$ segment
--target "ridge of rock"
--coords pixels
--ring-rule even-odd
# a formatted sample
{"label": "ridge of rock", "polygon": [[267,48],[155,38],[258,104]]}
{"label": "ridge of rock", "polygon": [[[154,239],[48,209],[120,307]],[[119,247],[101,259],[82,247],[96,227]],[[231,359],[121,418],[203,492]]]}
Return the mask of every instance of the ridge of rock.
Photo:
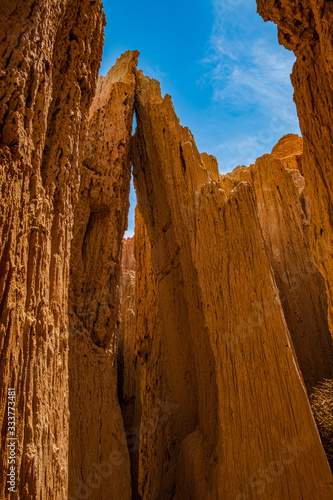
{"label": "ridge of rock", "polygon": [[131,171],[130,154],[135,88],[135,71],[138,55],[138,51],[129,51],[121,56],[105,78],[100,78],[98,91],[90,109],[89,133],[83,149],[80,192],[75,214],[74,233],[71,256],[71,279],[69,308],[70,318],[70,404],[71,408],[70,431],[70,470],[69,493],[75,497],[79,492],[77,480],[86,485],[86,470],[91,469],[93,463],[106,463],[111,470],[99,485],[91,489],[89,499],[120,498],[128,500],[131,496],[130,464],[124,425],[117,394],[117,356],[121,302],[121,278],[122,242],[127,223]]}
{"label": "ridge of rock", "polygon": [[[135,239],[138,283],[148,281],[149,285],[138,293],[136,335],[138,344],[145,347],[138,350],[146,374],[141,380],[142,422],[146,421],[154,410],[154,397],[171,401],[173,408],[166,423],[142,441],[139,458],[139,492],[143,499],[164,497],[168,498],[176,482],[175,499],[235,497],[252,494],[248,478],[269,463],[271,455],[264,443],[268,441],[277,454],[283,438],[303,443],[304,452],[298,456],[293,469],[286,470],[282,480],[266,485],[265,495],[270,498],[286,498],[291,489],[299,495],[328,499],[332,492],[329,485],[331,474],[319,439],[295,357],[280,298],[264,243],[251,184],[242,182],[233,187],[227,198],[219,182],[212,182],[189,130],[180,126],[169,96],[162,98],[156,83],[137,73],[137,94],[136,105],[137,127],[133,142],[133,172],[138,201],[137,210],[140,227]],[[251,436],[257,447],[242,448],[243,436]],[[152,307],[157,308],[158,328],[154,319],[149,327]],[[158,451],[164,459],[152,460]],[[146,303],[155,303],[147,310]]]}
{"label": "ridge of rock", "polygon": [[102,53],[105,21],[101,1],[47,0],[32,1],[5,0],[1,3],[0,38],[1,42],[0,91],[0,177],[1,209],[0,226],[1,358],[0,362],[1,396],[0,412],[1,428],[1,467],[0,498],[8,498],[8,441],[7,388],[14,388],[16,396],[15,450],[16,498],[34,500],[67,498],[68,492],[69,416],[68,359],[69,331],[68,326],[68,300],[70,247],[73,231],[73,211],[79,188],[79,162],[80,146],[85,135],[89,109],[95,89]]}
{"label": "ridge of rock", "polygon": [[[303,138],[289,133],[251,167],[239,166],[231,173],[220,176],[215,156],[199,152],[189,129],[181,126],[169,95],[162,97],[159,83],[136,69],[139,51],[125,51],[105,77],[97,77],[102,55],[104,17],[101,0],[4,1],[1,9],[0,128],[0,283],[1,471],[0,497],[5,499],[8,468],[8,388],[16,389],[15,467],[17,482],[15,498],[27,500],[72,499],[170,500],[250,498],[331,500],[333,496],[332,476],[306,396],[324,378],[333,378],[333,248],[332,97],[333,55],[333,2],[257,0],[261,16],[278,24],[280,42],[296,53],[292,79]],[[127,221],[132,163],[137,199],[135,237],[123,240]],[[132,138],[134,108],[138,125]]]}

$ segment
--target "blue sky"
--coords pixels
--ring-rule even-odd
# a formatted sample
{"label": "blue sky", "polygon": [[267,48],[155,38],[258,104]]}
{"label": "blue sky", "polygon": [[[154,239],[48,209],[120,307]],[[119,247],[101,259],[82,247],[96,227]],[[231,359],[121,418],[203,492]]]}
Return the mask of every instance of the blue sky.
{"label": "blue sky", "polygon": [[[278,44],[276,26],[272,23],[265,23],[257,13],[255,0],[191,0],[160,2],[150,0],[114,2],[103,0],[107,21],[103,59],[100,74],[105,75],[120,54],[129,49],[140,50],[139,67],[147,75],[160,81],[163,94],[170,94],[182,125],[188,126],[194,135],[199,151],[215,155],[218,159],[220,172],[224,173],[241,164],[248,165],[254,162],[256,158],[270,151],[280,137],[287,133],[300,133],[295,106],[292,99],[293,91],[290,81],[290,75],[295,56]],[[132,186],[130,197],[131,204],[127,236],[132,236],[134,229],[135,192]]]}

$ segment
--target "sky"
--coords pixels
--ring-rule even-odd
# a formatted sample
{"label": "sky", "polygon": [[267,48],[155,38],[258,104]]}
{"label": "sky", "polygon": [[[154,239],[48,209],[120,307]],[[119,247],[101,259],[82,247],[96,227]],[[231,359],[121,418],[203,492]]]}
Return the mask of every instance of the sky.
{"label": "sky", "polygon": [[[256,0],[171,0],[166,1],[146,0],[124,0],[120,2],[103,0],[107,21],[103,59],[100,72],[104,77],[120,55],[127,50],[140,50],[139,67],[147,75],[160,81],[162,94],[170,94],[177,114],[183,126],[188,126],[192,132],[199,150],[216,156],[221,174],[229,172],[238,165],[250,165],[260,156],[269,152],[285,133],[300,133],[290,77],[295,56],[277,43],[277,27],[272,23],[265,23],[256,12]],[[125,237],[134,235],[134,210],[136,201],[134,187],[131,183],[129,222]]]}

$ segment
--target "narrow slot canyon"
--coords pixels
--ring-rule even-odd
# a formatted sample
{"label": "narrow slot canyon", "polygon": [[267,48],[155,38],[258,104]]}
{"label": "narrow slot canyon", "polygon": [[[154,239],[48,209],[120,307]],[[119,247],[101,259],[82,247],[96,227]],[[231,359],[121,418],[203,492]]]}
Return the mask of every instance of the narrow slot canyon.
{"label": "narrow slot canyon", "polygon": [[[73,316],[95,347],[82,352],[82,337],[74,351],[81,357],[72,362],[76,371],[82,362],[84,369],[73,381],[72,395],[83,394],[82,385],[86,379],[88,394],[94,394],[94,406],[87,408],[86,393],[80,402],[73,400],[79,420],[73,420],[73,428],[83,432],[80,442],[86,441],[80,419],[92,418],[90,426],[100,433],[92,441],[97,447],[96,452],[73,457],[73,468],[80,463],[72,477],[82,477],[73,485],[72,496],[78,495],[78,484],[87,488],[92,499],[96,490],[85,484],[86,470],[94,455],[104,464],[103,448],[121,450],[117,472],[124,480],[102,486],[125,498],[124,486],[127,475],[128,496],[134,499],[209,498],[235,498],[242,493],[232,476],[244,470],[244,481],[267,463],[274,448],[279,454],[284,444],[306,443],[299,455],[288,480],[265,484],[271,498],[285,498],[292,480],[299,496],[307,494],[315,474],[329,477],[329,470],[311,414],[308,397],[318,382],[332,377],[333,358],[332,341],[328,326],[325,284],[313,261],[310,248],[309,222],[310,204],[301,172],[303,163],[303,141],[297,136],[284,136],[270,154],[258,159],[255,165],[237,168],[230,174],[220,175],[215,157],[198,152],[192,134],[180,125],[169,95],[162,98],[158,82],[136,70],[138,52],[124,53],[105,78],[100,77],[90,115],[90,133],[84,158],[80,200],[76,212],[78,234],[74,245],[80,255],[73,254],[72,281],[82,292],[75,291],[75,302],[88,297],[90,301],[73,310]],[[134,237],[122,239],[126,228],[132,167],[137,201]],[[251,436],[259,445],[256,455],[251,447],[242,448],[243,435]],[[230,452],[222,455],[219,450],[228,448],[227,436],[232,436],[232,449],[243,449],[241,455]],[[118,393],[105,378],[112,367]],[[113,332],[114,338],[100,338],[103,325]],[[110,418],[119,435],[110,435]],[[136,128],[133,135],[133,108],[136,115]],[[96,397],[100,399],[101,410],[96,412]],[[97,487],[96,498],[101,498],[103,489]],[[112,405],[117,411],[102,415]],[[96,378],[91,379],[92,365],[96,368]],[[324,485],[317,497],[326,496]]]}
{"label": "narrow slot canyon", "polygon": [[320,9],[308,2],[304,8],[298,3],[257,1],[259,13],[279,26],[279,40],[298,57],[292,75],[302,135],[285,134],[272,149],[249,166],[238,166],[231,173],[221,174],[215,156],[199,151],[190,129],[181,125],[170,95],[162,96],[160,83],[138,70],[139,51],[124,51],[105,77],[97,75],[102,53],[105,20],[101,1],[28,2],[24,6],[13,0],[15,10],[6,2],[4,27],[16,22],[23,34],[28,25],[21,20],[30,17],[37,28],[28,45],[24,36],[19,39],[19,51],[7,48],[6,71],[9,75],[0,95],[3,106],[0,149],[2,202],[0,251],[1,323],[1,360],[2,478],[0,498],[6,499],[8,422],[7,397],[15,387],[17,401],[16,447],[17,500],[247,500],[330,500],[333,496],[331,438],[321,424],[316,397],[333,381],[332,304],[332,173],[331,169],[333,98],[330,77],[332,73],[332,4]]}

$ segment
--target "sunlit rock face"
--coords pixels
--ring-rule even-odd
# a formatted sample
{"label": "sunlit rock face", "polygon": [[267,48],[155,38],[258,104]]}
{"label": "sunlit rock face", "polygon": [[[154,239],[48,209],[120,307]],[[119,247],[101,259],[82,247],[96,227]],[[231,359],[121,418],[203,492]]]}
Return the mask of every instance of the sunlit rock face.
{"label": "sunlit rock face", "polygon": [[134,271],[135,271],[136,265],[134,250],[134,236],[132,237],[124,238],[123,240],[122,257],[122,266],[123,270]]}
{"label": "sunlit rock face", "polygon": [[[17,499],[164,500],[247,498],[326,500],[333,498],[332,478],[305,392],[326,377],[332,377],[332,346],[327,318],[331,307],[332,256],[330,159],[332,155],[331,92],[331,2],[320,5],[258,1],[260,12],[280,24],[280,40],[298,56],[292,79],[305,142],[295,135],[284,136],[270,153],[249,167],[238,166],[233,172],[221,177],[215,157],[198,151],[190,130],[181,126],[169,96],[162,98],[158,82],[137,71],[138,51],[127,51],[104,78],[97,76],[102,54],[104,17],[100,0],[3,1],[0,27],[2,56],[0,96],[1,226],[0,250],[1,380],[2,476],[0,498],[6,498],[7,449],[7,387],[15,388],[17,408]],[[135,237],[125,240],[132,164],[137,200]],[[138,127],[132,137],[134,109]],[[328,304],[323,281],[314,262],[326,280]]]}
{"label": "sunlit rock face", "polygon": [[274,22],[278,25],[279,42],[294,52],[297,58],[291,77],[295,91],[294,96],[304,142],[303,171],[311,204],[311,245],[315,263],[325,279],[328,298],[330,330],[333,334],[332,312],[333,286],[333,174],[332,166],[333,146],[333,79],[333,2],[295,1],[257,0],[258,11],[263,18]]}
{"label": "sunlit rock face", "polygon": [[302,167],[303,155],[303,139],[296,134],[288,134],[283,136],[273,148],[271,153],[282,161],[283,165],[288,169],[294,169],[299,170],[302,175],[303,173]]}
{"label": "sunlit rock face", "polygon": [[255,164],[249,167],[238,167],[231,173],[221,176],[221,184],[227,194],[242,181],[249,182],[252,186],[258,215],[267,254],[274,274],[286,320],[302,375],[309,393],[320,380],[333,377],[333,347],[327,319],[327,302],[324,281],[314,263],[310,247],[309,225],[310,221],[310,205],[305,187],[305,181],[296,167],[302,164],[302,140],[297,136],[288,135],[282,138],[273,149],[271,155],[265,155],[257,160]]}
{"label": "sunlit rock face", "polygon": [[85,135],[89,108],[93,98],[102,54],[104,17],[101,1],[46,0],[32,1],[3,0],[1,4],[0,25],[1,54],[0,113],[0,161],[1,209],[0,226],[1,351],[0,368],[1,390],[0,418],[1,422],[1,467],[0,498],[8,498],[12,494],[7,490],[8,457],[7,388],[14,388],[16,392],[16,493],[13,497],[35,500],[67,498],[69,431],[68,349],[69,343],[67,304],[68,298],[70,249],[73,230],[73,209],[79,190],[79,160],[80,146]]}
{"label": "sunlit rock face", "polygon": [[[88,137],[83,147],[80,192],[75,214],[74,236],[71,255],[70,321],[70,463],[69,494],[78,496],[81,490],[89,491],[89,498],[99,500],[113,498],[129,499],[131,495],[130,463],[125,431],[117,393],[117,353],[121,315],[121,286],[126,294],[127,281],[121,267],[122,242],[127,223],[131,171],[130,158],[130,145],[132,132],[136,65],[139,53],[135,51],[128,51],[120,57],[105,78],[99,78],[95,97],[90,110]],[[94,465],[103,463],[103,467],[99,469]],[[123,317],[122,328],[126,327]]]}
{"label": "sunlit rock face", "polygon": [[[299,232],[300,254],[309,246],[306,237],[307,214],[303,210],[300,191],[291,175],[276,157],[261,158],[254,169],[245,171],[245,180],[227,190],[218,176],[213,161],[199,155],[190,131],[180,126],[169,96],[161,97],[158,83],[138,72],[136,94],[137,127],[133,143],[134,180],[138,201],[135,242],[137,286],[147,285],[137,295],[136,339],[143,370],[141,382],[142,423],[151,418],[158,404],[156,399],[170,401],[170,415],[149,433],[141,436],[139,463],[139,492],[142,498],[244,498],[258,495],[257,474],[283,453],[287,442],[300,445],[292,467],[283,467],[283,477],[261,484],[267,498],[289,498],[292,490],[299,497],[329,498],[332,493],[330,484],[331,474],[313,420],[283,308],[284,297],[276,284],[275,276],[284,276],[286,261],[280,264],[276,249],[286,243],[287,235],[280,241],[268,226],[263,236],[268,209],[283,210],[283,203],[273,202],[279,190],[276,185],[265,200],[271,167],[282,178],[291,208],[277,220],[280,229]],[[286,220],[295,212],[298,219],[289,227]],[[319,290],[322,283],[317,274]],[[327,328],[324,318],[320,324]],[[290,258],[297,259],[290,250]],[[271,268],[274,261],[276,272]]]}

